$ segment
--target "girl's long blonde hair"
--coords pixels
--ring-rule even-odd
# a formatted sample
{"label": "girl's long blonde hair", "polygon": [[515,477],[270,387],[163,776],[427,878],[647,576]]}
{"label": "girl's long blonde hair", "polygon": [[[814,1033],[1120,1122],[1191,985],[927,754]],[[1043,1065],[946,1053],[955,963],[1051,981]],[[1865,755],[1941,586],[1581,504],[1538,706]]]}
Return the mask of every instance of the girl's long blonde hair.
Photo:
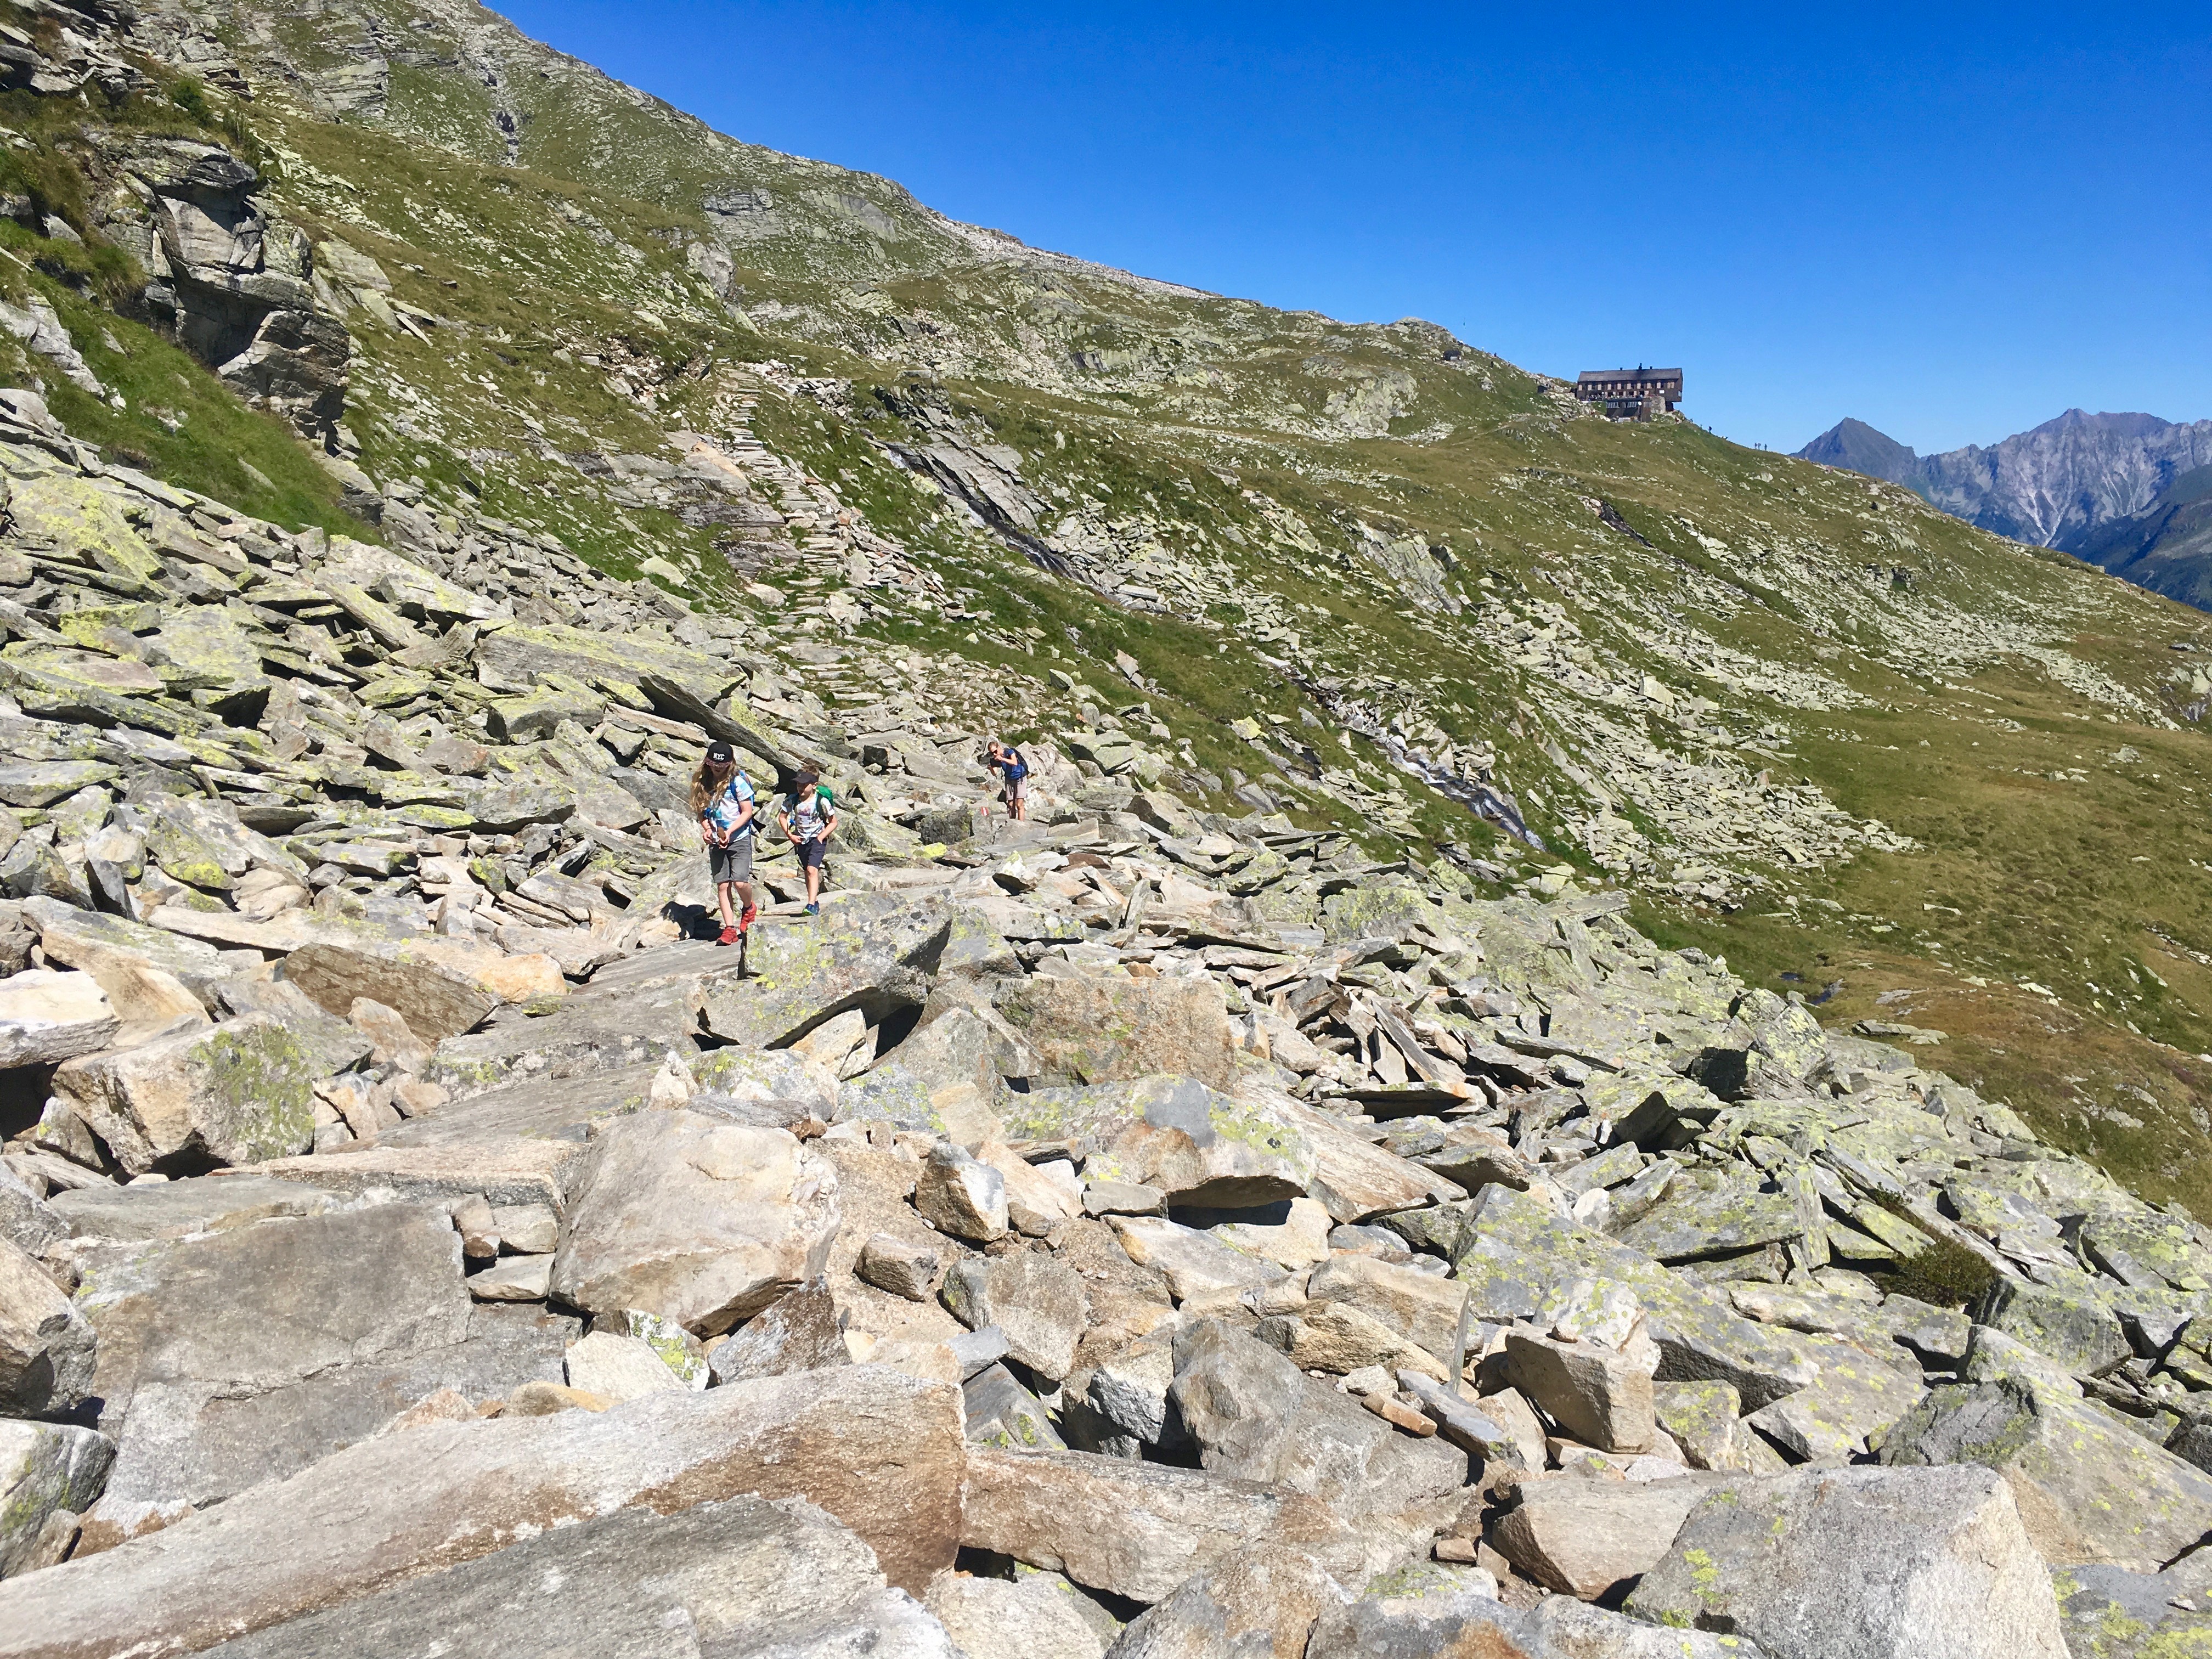
{"label": "girl's long blonde hair", "polygon": [[[726,787],[735,770],[736,761],[718,763],[710,759],[702,759],[692,780],[690,793],[691,809],[695,815],[703,812]],[[713,775],[719,765],[720,774],[719,777]]]}

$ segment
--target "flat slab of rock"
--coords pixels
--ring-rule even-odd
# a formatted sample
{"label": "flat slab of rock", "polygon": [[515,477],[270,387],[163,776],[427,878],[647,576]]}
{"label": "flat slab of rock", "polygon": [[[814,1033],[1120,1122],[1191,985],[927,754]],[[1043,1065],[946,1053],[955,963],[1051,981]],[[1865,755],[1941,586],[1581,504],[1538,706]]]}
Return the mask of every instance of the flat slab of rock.
{"label": "flat slab of rock", "polygon": [[1259,1286],[1286,1276],[1284,1270],[1275,1264],[1227,1245],[1211,1234],[1158,1217],[1115,1215],[1108,1221],[1131,1261],[1158,1271],[1164,1277],[1170,1293],[1180,1302],[1223,1289]]}
{"label": "flat slab of rock", "polygon": [[472,1030],[507,999],[480,976],[439,958],[431,945],[392,945],[373,947],[316,943],[293,952],[284,964],[284,977],[328,1012],[344,1018],[356,999],[366,998],[398,1012],[418,1036],[433,1042]]}
{"label": "flat slab of rock", "polygon": [[1526,1610],[1503,1605],[1492,1587],[1468,1571],[1440,1565],[1419,1564],[1389,1573],[1346,1605],[1322,1611],[1305,1650],[1306,1659],[1430,1659],[1431,1655],[1480,1656],[1481,1659],[1765,1659],[1758,1647],[1740,1637],[1654,1627],[1560,1595]]}
{"label": "flat slab of rock", "polygon": [[[1364,1577],[1371,1544],[1317,1499],[1202,1472],[1073,1451],[1027,1452],[976,1448],[969,1455],[962,1542],[1065,1574],[1079,1584],[1148,1602],[1163,1601],[1187,1577],[1246,1544],[1297,1546],[1336,1575]],[[1379,1552],[1384,1559],[1395,1547],[1386,1540]]]}
{"label": "flat slab of rock", "polygon": [[1103,1612],[1093,1604],[1086,1608],[1085,1594],[1060,1576],[1031,1571],[1010,1582],[993,1577],[947,1576],[933,1583],[926,1604],[968,1659],[1101,1659],[1106,1645],[1097,1625],[1104,1621]]}
{"label": "flat slab of rock", "polygon": [[1304,1654],[1309,1634],[1317,1617],[1345,1605],[1346,1593],[1313,1557],[1300,1550],[1262,1544],[1230,1553],[1187,1579],[1171,1595],[1129,1623],[1110,1649],[1115,1659],[1189,1659],[1217,1653],[1260,1659],[1293,1659]]}
{"label": "flat slab of rock", "polygon": [[96,1659],[127,1648],[148,1656],[191,1651],[333,1607],[433,1571],[493,1556],[526,1532],[557,1539],[568,1527],[635,1507],[671,1514],[739,1495],[808,1498],[860,1536],[892,1584],[916,1592],[952,1562],[961,1528],[963,1447],[957,1390],[876,1367],[848,1367],[836,1372],[740,1383],[702,1393],[665,1391],[604,1411],[429,1424],[354,1445],[291,1478],[261,1485],[154,1534],[54,1571],[0,1583],[0,1654],[20,1659]]}
{"label": "flat slab of rock", "polygon": [[1315,1170],[1310,1190],[1337,1224],[1360,1224],[1385,1215],[1462,1199],[1465,1193],[1453,1180],[1367,1140],[1333,1115],[1286,1097],[1269,1096],[1273,1109],[1303,1133],[1314,1155]]}
{"label": "flat slab of rock", "polygon": [[560,1078],[541,1078],[479,1092],[381,1133],[379,1143],[382,1147],[440,1147],[524,1139],[566,1141],[580,1148],[593,1122],[641,1109],[648,1100],[650,1082],[660,1067],[659,1061]]}
{"label": "flat slab of rock", "polygon": [[336,1207],[338,1200],[327,1192],[258,1175],[240,1174],[185,1178],[162,1182],[92,1186],[53,1193],[46,1202],[67,1222],[70,1236],[82,1239],[118,1242],[143,1242],[225,1230],[276,1217],[298,1217],[325,1213]]}
{"label": "flat slab of rock", "polygon": [[2049,1575],[2031,1541],[2005,1481],[1984,1468],[1808,1469],[1738,1485],[1700,1504],[1681,1527],[1665,1558],[1648,1571],[1627,1603],[1636,1615],[1661,1624],[1727,1629],[1752,1639],[1775,1659],[2063,1659],[2068,1651]]}
{"label": "flat slab of rock", "polygon": [[462,1631],[479,1659],[526,1659],[546,1653],[549,1632],[538,1620],[514,1616],[554,1583],[561,1587],[558,1643],[571,1652],[605,1655],[662,1653],[677,1631],[691,1650],[798,1652],[860,1651],[893,1659],[955,1659],[954,1644],[935,1619],[902,1591],[888,1588],[868,1547],[824,1512],[800,1499],[738,1497],[665,1516],[636,1508],[554,1530],[482,1558],[205,1650],[223,1659],[315,1659],[334,1654],[434,1653]]}
{"label": "flat slab of rock", "polygon": [[49,962],[94,974],[112,963],[148,964],[172,975],[205,1001],[216,982],[234,971],[236,965],[212,945],[125,918],[83,909],[43,896],[23,901],[24,919],[40,932],[41,946]]}
{"label": "flat slab of rock", "polygon": [[330,1366],[302,1378],[264,1388],[192,1376],[139,1382],[120,1426],[117,1464],[99,1506],[86,1520],[87,1543],[104,1545],[136,1532],[152,1516],[218,1502],[262,1481],[289,1476],[346,1447],[379,1433],[412,1407],[447,1390],[457,1391],[472,1406],[502,1398],[530,1384],[561,1382],[563,1351],[580,1333],[579,1322],[535,1307],[476,1307],[459,1341]]}
{"label": "flat slab of rock", "polygon": [[1177,975],[1139,981],[1117,975],[1030,978],[997,1001],[998,1013],[1038,1054],[1040,1080],[1095,1084],[1170,1073],[1221,1090],[1232,1082],[1234,1041],[1220,986],[1210,978]]}
{"label": "flat slab of rock", "polygon": [[98,981],[91,974],[41,969],[24,970],[0,981],[0,1070],[22,1066],[52,1065],[103,1048],[119,1030],[120,1021]]}
{"label": "flat slab of rock", "polygon": [[671,1054],[688,1059],[696,1054],[702,989],[715,971],[732,971],[725,951],[717,959],[714,946],[675,945],[600,969],[591,984],[569,994],[549,1014],[532,1017],[515,1008],[502,1008],[480,1029],[440,1042],[424,1078],[447,1088],[456,1101],[543,1080],[557,1080],[641,1066],[649,1071]]}
{"label": "flat slab of rock", "polygon": [[897,1010],[922,1005],[951,933],[941,906],[891,906],[866,899],[832,908],[810,924],[766,927],[752,937],[748,972],[741,980],[732,968],[702,987],[700,1018],[707,1031],[725,1042],[760,1048],[781,1048],[839,1013],[859,1009],[874,1024]]}
{"label": "flat slab of rock", "polygon": [[[442,1206],[477,1194],[495,1206],[542,1205],[564,1212],[586,1152],[581,1142],[508,1138],[432,1146],[378,1145],[343,1152],[271,1160],[254,1167],[252,1177],[304,1184],[352,1197],[384,1191],[410,1203]],[[222,1175],[216,1179],[228,1182],[243,1177]]]}

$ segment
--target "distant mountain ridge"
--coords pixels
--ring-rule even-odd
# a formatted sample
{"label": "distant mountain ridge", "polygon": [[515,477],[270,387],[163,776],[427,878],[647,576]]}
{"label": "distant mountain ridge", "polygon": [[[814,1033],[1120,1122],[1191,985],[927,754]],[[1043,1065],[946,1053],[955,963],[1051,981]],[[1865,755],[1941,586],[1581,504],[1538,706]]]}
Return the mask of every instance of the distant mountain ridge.
{"label": "distant mountain ridge", "polygon": [[1847,418],[1796,452],[1801,458],[1900,483],[1952,515],[2015,540],[2066,551],[2172,598],[2212,610],[2212,511],[2204,505],[2203,470],[2212,466],[2212,420],[2179,423],[2143,413],[2090,413],[2073,408],[2054,419],[1985,448],[1978,445],[1924,457],[1863,422]]}

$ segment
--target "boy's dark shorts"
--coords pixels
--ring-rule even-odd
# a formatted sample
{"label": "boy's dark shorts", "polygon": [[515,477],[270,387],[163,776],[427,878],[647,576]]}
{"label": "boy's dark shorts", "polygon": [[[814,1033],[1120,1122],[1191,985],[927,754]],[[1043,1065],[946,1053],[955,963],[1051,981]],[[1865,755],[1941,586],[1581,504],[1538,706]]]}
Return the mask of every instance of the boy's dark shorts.
{"label": "boy's dark shorts", "polygon": [[715,885],[750,880],[752,872],[754,838],[750,835],[734,839],[727,847],[709,844],[708,848],[710,866],[710,878]]}
{"label": "boy's dark shorts", "polygon": [[797,848],[801,868],[821,868],[825,863],[827,853],[827,844],[825,840],[816,838],[799,843]]}

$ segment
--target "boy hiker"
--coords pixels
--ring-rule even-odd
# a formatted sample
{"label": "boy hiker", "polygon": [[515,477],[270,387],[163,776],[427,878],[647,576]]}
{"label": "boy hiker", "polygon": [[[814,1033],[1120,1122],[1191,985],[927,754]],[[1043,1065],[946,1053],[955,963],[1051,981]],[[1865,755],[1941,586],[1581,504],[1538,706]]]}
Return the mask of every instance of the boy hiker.
{"label": "boy hiker", "polygon": [[805,911],[811,916],[820,914],[819,900],[829,836],[834,832],[837,821],[832,790],[820,781],[818,773],[808,769],[799,773],[781,814],[782,828],[795,847],[806,878],[807,902]]}
{"label": "boy hiker", "polygon": [[1004,796],[1010,822],[1023,821],[1026,817],[1026,783],[1029,769],[1021,751],[994,739],[990,742],[985,763],[987,768],[1000,771],[1004,784]]}
{"label": "boy hiker", "polygon": [[[715,885],[722,927],[717,943],[726,946],[738,944],[757,917],[751,877],[757,812],[755,791],[743,770],[735,765],[733,749],[726,742],[712,743],[691,783],[691,801],[709,857],[710,877]],[[734,886],[743,913],[732,918],[732,893]]]}

